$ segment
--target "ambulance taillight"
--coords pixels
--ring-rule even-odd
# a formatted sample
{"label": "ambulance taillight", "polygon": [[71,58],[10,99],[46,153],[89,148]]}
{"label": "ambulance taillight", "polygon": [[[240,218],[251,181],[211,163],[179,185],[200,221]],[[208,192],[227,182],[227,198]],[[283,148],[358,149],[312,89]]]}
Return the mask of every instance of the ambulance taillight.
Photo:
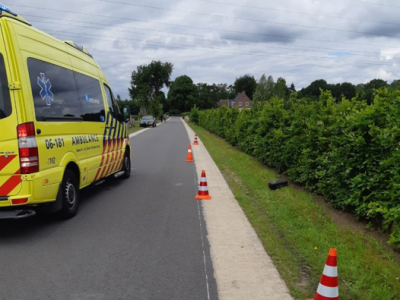
{"label": "ambulance taillight", "polygon": [[34,123],[30,122],[31,123],[26,123],[19,125],[17,129],[18,135],[19,150],[20,166],[21,174],[29,174],[34,173],[39,171],[39,160],[38,149],[36,140],[35,135],[35,128]]}

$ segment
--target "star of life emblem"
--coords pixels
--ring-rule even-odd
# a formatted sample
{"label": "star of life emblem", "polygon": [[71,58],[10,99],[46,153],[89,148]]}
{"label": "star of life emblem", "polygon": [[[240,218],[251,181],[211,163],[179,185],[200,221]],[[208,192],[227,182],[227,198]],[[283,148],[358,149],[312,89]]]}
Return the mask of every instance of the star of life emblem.
{"label": "star of life emblem", "polygon": [[46,79],[46,77],[44,73],[40,73],[40,77],[37,78],[37,83],[40,87],[41,88],[40,95],[42,99],[43,100],[47,102],[45,103],[49,106],[51,106],[51,102],[54,101],[54,95],[51,90],[52,86],[50,80],[48,79]]}

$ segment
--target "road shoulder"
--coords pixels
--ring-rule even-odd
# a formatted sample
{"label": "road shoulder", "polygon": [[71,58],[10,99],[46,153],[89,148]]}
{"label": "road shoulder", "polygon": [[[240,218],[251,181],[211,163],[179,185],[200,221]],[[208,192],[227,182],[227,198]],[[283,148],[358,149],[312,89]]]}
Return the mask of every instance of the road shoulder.
{"label": "road shoulder", "polygon": [[[209,201],[203,201],[202,205],[211,249],[211,256],[220,299],[223,300],[228,299],[232,300],[249,299],[292,300],[288,289],[264,248],[258,237],[235,198],[223,176],[206,149],[200,140],[200,146],[192,146],[198,177],[202,169],[206,170],[209,191],[213,199]],[[194,138],[194,131],[182,120],[192,142]]]}

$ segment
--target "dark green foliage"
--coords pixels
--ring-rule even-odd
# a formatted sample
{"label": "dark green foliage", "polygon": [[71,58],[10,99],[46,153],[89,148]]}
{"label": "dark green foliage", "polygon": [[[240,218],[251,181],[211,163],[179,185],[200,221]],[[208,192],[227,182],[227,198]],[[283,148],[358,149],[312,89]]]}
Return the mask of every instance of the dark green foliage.
{"label": "dark green foliage", "polygon": [[247,96],[251,99],[252,99],[257,86],[257,83],[255,79],[252,75],[247,74],[236,79],[234,85],[235,90],[236,94],[243,93],[241,92],[245,91]]}
{"label": "dark green foliage", "polygon": [[193,106],[195,105],[196,93],[197,92],[196,87],[193,83],[192,79],[185,75],[176,78],[174,82],[171,85],[170,89],[168,93],[168,105],[170,109],[176,109],[182,112],[186,111],[190,111]]}
{"label": "dark green foliage", "polygon": [[226,107],[200,112],[199,125],[225,138],[232,144],[266,164],[277,169],[281,172],[289,175],[292,180],[306,186],[310,189],[324,195],[335,207],[353,211],[358,218],[368,221],[391,233],[390,243],[400,244],[400,92],[383,88],[374,92],[375,96],[370,105],[365,101],[356,101],[344,98],[338,103],[329,90],[320,92],[319,100],[299,98],[296,93],[291,94],[287,101],[276,97],[266,102],[258,104],[257,109],[240,111]]}
{"label": "dark green foliage", "polygon": [[199,110],[196,106],[195,104],[194,106],[191,110],[190,115],[190,121],[194,122],[192,123],[198,124],[199,118]]}
{"label": "dark green foliage", "polygon": [[153,61],[148,65],[139,65],[136,70],[132,72],[131,81],[131,86],[129,89],[131,99],[139,102],[141,107],[146,109],[150,113],[156,115],[159,113],[159,104],[165,101],[165,94],[161,91],[163,87],[170,87],[170,79],[173,69],[173,65],[167,62],[163,63],[160,61]]}
{"label": "dark green foliage", "polygon": [[303,89],[299,92],[302,97],[306,97],[311,98],[317,100],[321,93],[321,90],[326,90],[328,87],[328,83],[323,79],[318,79],[320,80],[316,80],[313,82],[307,87]]}
{"label": "dark green foliage", "polygon": [[395,90],[400,90],[400,80],[395,80],[391,83],[390,87]]}
{"label": "dark green foliage", "polygon": [[170,109],[169,111],[169,115],[172,116],[181,116],[181,111],[177,109]]}
{"label": "dark green foliage", "polygon": [[197,89],[197,94],[196,105],[201,109],[210,109],[216,107],[219,100],[232,99],[236,98],[236,94],[233,89],[233,86],[229,86],[226,84],[214,84],[210,85],[205,83],[200,83],[196,85]]}
{"label": "dark green foliage", "polygon": [[343,83],[339,83],[335,85],[328,85],[328,90],[332,91],[332,96],[337,100],[335,101],[340,102],[342,100],[342,96],[349,100],[353,99],[357,95],[356,88],[353,84],[346,82]]}
{"label": "dark green foliage", "polygon": [[132,115],[138,115],[140,112],[140,104],[138,101],[128,100],[117,100],[117,103],[120,109],[125,106],[129,106]]}

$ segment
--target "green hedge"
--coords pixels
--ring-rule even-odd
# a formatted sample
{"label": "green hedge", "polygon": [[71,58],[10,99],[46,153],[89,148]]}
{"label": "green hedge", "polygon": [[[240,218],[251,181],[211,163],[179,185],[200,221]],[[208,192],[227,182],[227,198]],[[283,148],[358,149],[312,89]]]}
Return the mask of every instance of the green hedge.
{"label": "green hedge", "polygon": [[275,98],[251,110],[230,109],[226,107],[199,112],[199,125],[224,138],[232,144],[282,173],[288,174],[293,181],[304,185],[313,191],[321,194],[337,208],[353,211],[359,219],[367,220],[391,233],[390,243],[400,244],[400,92],[392,92],[378,90],[373,105],[368,105],[363,101],[343,99],[341,103],[337,104],[329,91],[323,92],[318,102],[306,99],[298,99],[296,94],[292,94],[291,98],[287,101]]}

